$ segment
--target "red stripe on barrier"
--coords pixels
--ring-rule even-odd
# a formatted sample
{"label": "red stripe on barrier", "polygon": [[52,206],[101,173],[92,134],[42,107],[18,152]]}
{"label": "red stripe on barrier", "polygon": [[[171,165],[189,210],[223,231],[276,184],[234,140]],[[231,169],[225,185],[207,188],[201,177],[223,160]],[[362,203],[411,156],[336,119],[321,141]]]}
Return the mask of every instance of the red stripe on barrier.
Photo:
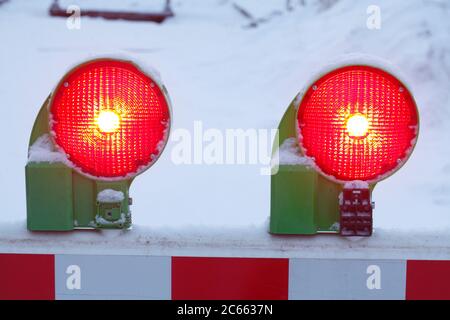
{"label": "red stripe on barrier", "polygon": [[271,299],[278,300],[288,299],[289,259],[255,258],[205,258],[183,257],[172,257],[172,299],[177,300],[195,300],[205,299],[209,300],[230,299],[267,300]]}
{"label": "red stripe on barrier", "polygon": [[54,255],[12,254],[0,254],[0,300],[55,300],[55,288]]}
{"label": "red stripe on barrier", "polygon": [[406,297],[407,300],[450,300],[450,261],[438,261],[416,260],[407,261]]}

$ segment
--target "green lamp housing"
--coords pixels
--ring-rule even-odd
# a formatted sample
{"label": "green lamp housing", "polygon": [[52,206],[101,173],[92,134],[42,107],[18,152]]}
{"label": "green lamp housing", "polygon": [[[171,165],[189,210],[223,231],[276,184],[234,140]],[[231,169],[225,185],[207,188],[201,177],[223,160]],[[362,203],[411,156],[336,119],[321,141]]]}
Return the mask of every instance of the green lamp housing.
{"label": "green lamp housing", "polygon": [[[407,161],[416,143],[419,128],[417,107],[413,98],[404,84],[381,67],[374,67],[367,63],[354,64],[350,62],[327,70],[310,82],[304,91],[300,92],[290,104],[281,121],[273,149],[272,163],[279,164],[274,166],[271,178],[271,206],[269,233],[276,234],[309,235],[320,233],[339,233],[346,236],[370,236],[372,232],[372,211],[374,204],[371,200],[371,194],[377,182],[390,176]],[[402,150],[398,151],[398,146],[403,146]]]}
{"label": "green lamp housing", "polygon": [[166,145],[170,129],[170,102],[167,91],[157,76],[145,72],[133,62],[123,59],[101,58],[85,62],[70,70],[63,78],[41,107],[33,127],[29,143],[29,157],[26,166],[27,228],[32,231],[67,231],[77,229],[129,229],[132,223],[130,207],[132,201],[129,195],[129,188],[134,178],[147,169],[156,161]]}

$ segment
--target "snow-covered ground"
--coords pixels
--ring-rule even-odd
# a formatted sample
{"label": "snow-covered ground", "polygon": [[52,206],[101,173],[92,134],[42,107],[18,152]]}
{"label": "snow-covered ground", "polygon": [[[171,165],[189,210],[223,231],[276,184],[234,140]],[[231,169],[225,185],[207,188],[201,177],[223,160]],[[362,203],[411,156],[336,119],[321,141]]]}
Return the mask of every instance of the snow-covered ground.
{"label": "snow-covered ground", "polygon": [[[409,162],[397,173],[377,186],[374,195],[376,206],[374,221],[379,236],[396,241],[393,230],[406,237],[415,238],[417,229],[427,232],[429,241],[445,242],[450,231],[450,2],[445,0],[375,0],[364,1],[342,0],[335,1],[315,0],[291,1],[292,10],[286,10],[285,0],[174,0],[173,6],[176,16],[161,25],[144,22],[107,21],[102,19],[82,18],[80,31],[67,29],[65,19],[48,17],[47,11],[51,1],[12,0],[0,6],[0,85],[1,119],[0,194],[3,198],[0,216],[0,234],[23,230],[26,215],[24,173],[29,135],[36,115],[42,103],[68,68],[85,59],[110,54],[126,55],[153,66],[159,70],[173,102],[173,129],[182,128],[192,130],[194,121],[202,121],[204,128],[254,128],[269,129],[276,128],[287,106],[310,77],[325,65],[348,54],[368,54],[392,62],[407,80],[419,106],[421,126],[418,144]],[[132,212],[137,238],[146,231],[166,234],[165,228],[191,229],[213,234],[222,228],[232,230],[244,238],[265,234],[270,202],[270,177],[261,175],[259,165],[175,165],[171,160],[171,150],[176,142],[170,141],[160,160],[148,171],[136,179],[130,191],[134,201]],[[378,5],[381,10],[381,30],[369,30],[366,25],[368,5]],[[235,4],[249,12],[254,18],[247,18],[237,10]]]}
{"label": "snow-covered ground", "polygon": [[31,233],[26,231],[25,223],[3,223],[0,239],[0,253],[41,253],[64,254],[115,255],[196,256],[241,257],[270,257],[348,259],[404,259],[449,260],[450,254],[450,233],[437,231],[433,233],[417,231],[413,236],[409,231],[379,229],[371,238],[363,237],[344,238],[329,234],[313,236],[272,236],[266,232],[267,226],[263,228],[256,226],[228,227],[212,227],[168,228],[135,226],[130,230],[79,231],[70,233]]}

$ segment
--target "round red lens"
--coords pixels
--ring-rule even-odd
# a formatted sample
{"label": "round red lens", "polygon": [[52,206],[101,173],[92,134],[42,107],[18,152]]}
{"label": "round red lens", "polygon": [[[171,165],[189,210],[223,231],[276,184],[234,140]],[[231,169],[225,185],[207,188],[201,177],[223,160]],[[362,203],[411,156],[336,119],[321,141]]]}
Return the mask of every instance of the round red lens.
{"label": "round red lens", "polygon": [[325,75],[314,83],[308,90],[300,103],[297,116],[299,132],[299,142],[304,154],[313,159],[316,164],[325,175],[331,176],[340,181],[362,180],[367,181],[377,181],[389,175],[403,163],[408,157],[413,148],[418,130],[418,116],[415,103],[411,95],[398,79],[380,69],[367,66],[348,66],[333,71]]}
{"label": "round red lens", "polygon": [[55,142],[66,154],[77,170],[89,175],[100,178],[118,178],[134,176],[151,165],[159,155],[166,141],[170,117],[169,107],[165,96],[157,84],[147,75],[130,62],[105,59],[92,61],[81,65],[67,74],[56,89],[50,105],[50,124]]}

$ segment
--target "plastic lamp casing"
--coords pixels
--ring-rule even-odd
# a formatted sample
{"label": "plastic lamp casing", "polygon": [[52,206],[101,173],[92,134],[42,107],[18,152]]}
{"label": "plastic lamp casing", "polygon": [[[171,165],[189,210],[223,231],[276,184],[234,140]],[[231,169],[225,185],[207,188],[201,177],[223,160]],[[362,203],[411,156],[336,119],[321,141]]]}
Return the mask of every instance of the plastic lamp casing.
{"label": "plastic lamp casing", "polygon": [[[65,75],[41,108],[34,125],[30,139],[29,161],[26,167],[27,197],[27,225],[30,230],[72,230],[76,228],[130,228],[131,222],[129,188],[134,178],[154,164],[164,149],[169,135],[171,116],[171,106],[167,91],[157,76],[147,72],[130,60],[124,59],[101,58],[88,61],[76,66]],[[99,123],[104,112],[117,114],[119,122],[108,129]],[[33,153],[41,147],[43,141],[48,141],[44,145],[49,156],[57,153],[58,157],[36,157]],[[106,199],[100,196],[104,191],[122,195],[121,197]]]}
{"label": "plastic lamp casing", "polygon": [[[419,129],[419,117],[414,99],[407,86],[390,68],[378,63],[348,60],[325,69],[313,78],[304,89],[296,96],[285,113],[279,126],[279,132],[274,149],[274,161],[277,161],[280,146],[284,143],[294,141],[299,161],[292,163],[279,163],[278,170],[271,178],[271,209],[270,232],[274,234],[300,234],[333,233],[339,232],[340,213],[338,200],[345,184],[357,180],[365,180],[372,191],[377,182],[390,176],[406,162],[411,154],[416,143]],[[409,133],[402,136],[402,150],[390,156],[388,151],[384,151],[383,156],[390,160],[389,165],[385,167],[379,165],[376,158],[370,160],[378,165],[375,171],[366,170],[365,165],[370,165],[367,161],[358,167],[360,160],[345,159],[343,151],[356,152],[363,150],[375,158],[376,151],[362,148],[368,143],[363,139],[374,139],[373,129],[382,130],[379,121],[374,128],[373,117],[374,111],[370,111],[376,101],[381,101],[385,108],[389,103],[389,99],[383,96],[377,100],[372,94],[372,100],[364,106],[351,104],[353,98],[355,103],[361,95],[370,91],[367,80],[370,76],[364,75],[357,88],[334,87],[325,81],[330,75],[339,74],[340,70],[358,70],[358,69],[375,71],[378,75],[384,75],[389,79],[391,86],[395,86],[396,96],[403,95],[408,104],[409,115],[403,123]],[[347,144],[338,142],[349,132],[345,125],[351,116],[360,114],[368,118],[368,132],[359,136],[347,137]],[[303,113],[302,109],[311,97],[315,99],[309,113]],[[341,84],[347,78],[348,83],[352,84],[352,74],[337,79],[336,84]],[[338,114],[328,113],[324,106],[336,101],[345,103],[332,105],[331,109]],[[337,169],[341,164],[345,170],[340,173]],[[391,133],[395,121],[389,122]],[[389,135],[375,138],[388,139]],[[330,123],[335,125],[327,127],[326,120]],[[359,174],[350,174],[353,170]],[[305,124],[305,120],[311,122]],[[319,94],[318,98],[313,95]]]}

